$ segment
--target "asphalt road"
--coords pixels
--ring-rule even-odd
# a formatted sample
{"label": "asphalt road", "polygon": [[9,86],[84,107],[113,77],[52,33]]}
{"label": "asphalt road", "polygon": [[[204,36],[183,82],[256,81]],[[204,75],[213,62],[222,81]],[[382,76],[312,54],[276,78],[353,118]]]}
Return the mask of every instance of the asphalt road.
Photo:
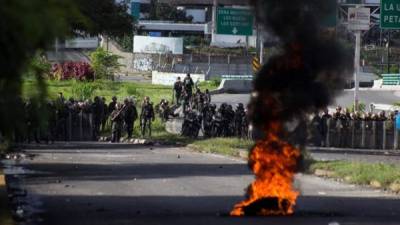
{"label": "asphalt road", "polygon": [[[359,93],[359,98],[362,103],[368,105],[372,103],[379,104],[384,104],[391,105],[397,102],[400,102],[400,91],[381,91],[361,90]],[[221,94],[213,96],[213,102],[217,104],[226,102],[231,104],[235,104],[239,103],[248,104],[250,98],[250,94]],[[347,107],[353,105],[354,93],[352,90],[344,90],[342,94],[336,97],[335,102],[331,105],[334,106],[339,105]]]}
{"label": "asphalt road", "polygon": [[236,159],[208,154],[195,153],[182,148],[160,146],[156,147],[143,146],[112,148],[106,146],[93,148],[85,147],[81,149],[65,149],[27,150],[37,156],[32,159],[26,159],[9,168],[8,172],[20,175],[9,176],[13,188],[17,187],[27,190],[27,195],[21,202],[29,203],[24,209],[24,214],[32,214],[29,224],[61,225],[80,224],[96,225],[133,224],[208,224],[264,224],[299,224],[310,225],[317,224],[336,225],[341,224],[345,225],[400,224],[400,198],[380,191],[356,187],[301,174],[297,176],[296,185],[301,192],[295,215],[288,217],[257,217],[235,218],[229,217],[228,213],[234,204],[244,199],[244,190],[253,179],[244,162]]}

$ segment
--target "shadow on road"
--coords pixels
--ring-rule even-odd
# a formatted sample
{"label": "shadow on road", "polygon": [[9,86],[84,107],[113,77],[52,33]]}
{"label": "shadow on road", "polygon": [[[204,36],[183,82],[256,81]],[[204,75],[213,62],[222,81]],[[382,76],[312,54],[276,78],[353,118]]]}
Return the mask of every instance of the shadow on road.
{"label": "shadow on road", "polygon": [[29,176],[34,180],[37,178],[43,177],[48,179],[60,177],[67,180],[72,181],[86,180],[87,181],[110,181],[123,180],[142,179],[171,178],[191,176],[198,176],[221,177],[241,175],[249,175],[251,174],[247,167],[241,164],[196,164],[180,163],[172,164],[162,163],[146,164],[136,163],[114,164],[98,164],[52,163],[37,163],[27,165],[26,168],[37,172]]}
{"label": "shadow on road", "polygon": [[286,217],[258,217],[232,218],[227,215],[234,204],[243,199],[241,196],[199,196],[195,197],[177,196],[139,196],[135,197],[119,196],[65,196],[49,197],[44,199],[46,209],[51,209],[43,214],[44,224],[57,224],[61,225],[68,224],[184,224],[298,224],[328,224],[332,221],[336,221],[343,225],[348,224],[398,224],[400,205],[398,201],[387,199],[328,197],[310,196],[300,197],[296,213],[292,216]]}

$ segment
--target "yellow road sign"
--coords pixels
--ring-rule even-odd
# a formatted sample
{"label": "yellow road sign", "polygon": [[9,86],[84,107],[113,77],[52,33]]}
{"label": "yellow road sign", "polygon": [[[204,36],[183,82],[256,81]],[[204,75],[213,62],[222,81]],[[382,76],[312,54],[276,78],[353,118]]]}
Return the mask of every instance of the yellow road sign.
{"label": "yellow road sign", "polygon": [[258,58],[257,57],[253,57],[252,65],[253,69],[253,72],[256,73],[261,69],[261,64]]}

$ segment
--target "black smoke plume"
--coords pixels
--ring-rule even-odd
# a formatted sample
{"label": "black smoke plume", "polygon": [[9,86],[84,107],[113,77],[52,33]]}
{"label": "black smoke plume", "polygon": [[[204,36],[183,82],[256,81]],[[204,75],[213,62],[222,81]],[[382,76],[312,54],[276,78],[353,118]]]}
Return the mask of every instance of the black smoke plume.
{"label": "black smoke plume", "polygon": [[324,28],[320,26],[321,21],[336,10],[336,0],[250,0],[256,12],[258,22],[263,24],[266,31],[278,37],[281,44],[280,53],[272,57],[263,67],[256,77],[254,84],[254,93],[249,107],[250,117],[254,125],[265,130],[272,121],[286,122],[298,118],[303,118],[307,114],[326,107],[331,103],[334,96],[344,89],[345,74],[351,74],[353,62],[351,57],[337,41],[334,32],[329,32]]}

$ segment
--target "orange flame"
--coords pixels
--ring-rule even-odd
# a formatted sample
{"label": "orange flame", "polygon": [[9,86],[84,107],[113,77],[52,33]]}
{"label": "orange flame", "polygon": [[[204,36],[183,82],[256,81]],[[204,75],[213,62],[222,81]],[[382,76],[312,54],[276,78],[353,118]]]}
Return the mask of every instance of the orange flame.
{"label": "orange flame", "polygon": [[256,178],[256,179],[251,185],[248,190],[248,199],[240,203],[236,204],[231,212],[232,216],[245,216],[245,209],[256,201],[269,198],[273,198],[278,200],[278,204],[277,209],[260,208],[255,214],[263,216],[272,215],[289,215],[294,213],[294,207],[299,193],[293,189],[293,182],[298,160],[300,156],[300,150],[279,138],[279,134],[282,130],[280,122],[274,122],[266,131],[266,138],[263,140],[258,142],[251,153],[249,161]]}

